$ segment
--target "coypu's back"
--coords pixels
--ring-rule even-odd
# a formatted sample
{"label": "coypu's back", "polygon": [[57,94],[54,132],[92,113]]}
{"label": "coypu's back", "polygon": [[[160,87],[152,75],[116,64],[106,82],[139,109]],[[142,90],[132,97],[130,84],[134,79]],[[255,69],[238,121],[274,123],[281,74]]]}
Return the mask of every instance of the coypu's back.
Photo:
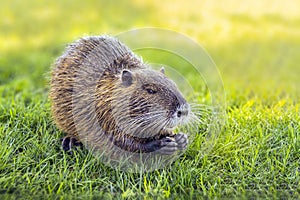
{"label": "coypu's back", "polygon": [[92,36],[88,37],[82,38],[69,45],[62,56],[57,59],[52,71],[50,98],[52,102],[52,112],[56,123],[60,129],[69,135],[77,136],[73,114],[72,98],[74,98],[74,87],[78,90],[82,90],[83,95],[89,92],[87,89],[92,83],[96,87],[96,82],[89,83],[86,79],[96,80],[100,80],[104,73],[108,73],[116,75],[124,69],[141,68],[145,67],[139,58],[132,53],[130,49],[114,38],[106,36]]}

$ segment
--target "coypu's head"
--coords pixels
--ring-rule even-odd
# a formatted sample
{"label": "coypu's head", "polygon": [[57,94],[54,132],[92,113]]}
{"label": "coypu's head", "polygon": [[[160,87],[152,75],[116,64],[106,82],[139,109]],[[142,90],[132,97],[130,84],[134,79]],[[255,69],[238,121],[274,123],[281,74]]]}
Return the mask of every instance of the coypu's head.
{"label": "coypu's head", "polygon": [[127,133],[139,137],[143,137],[143,138],[156,135],[161,132],[170,132],[179,125],[183,124],[188,120],[188,116],[190,112],[190,107],[178,89],[175,83],[165,76],[163,70],[160,72],[148,69],[138,69],[134,70],[123,70],[120,75],[118,83],[118,95],[120,98],[114,103],[119,104],[114,108],[118,108],[118,112],[115,116],[118,126]]}

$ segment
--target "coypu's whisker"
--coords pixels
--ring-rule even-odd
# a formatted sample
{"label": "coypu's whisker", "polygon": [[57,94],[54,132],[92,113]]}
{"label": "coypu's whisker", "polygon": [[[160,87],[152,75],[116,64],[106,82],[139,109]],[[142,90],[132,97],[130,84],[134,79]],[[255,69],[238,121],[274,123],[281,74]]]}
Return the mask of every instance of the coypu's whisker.
{"label": "coypu's whisker", "polygon": [[203,104],[192,102],[189,103],[190,107],[211,107],[209,105]]}
{"label": "coypu's whisker", "polygon": [[[148,123],[150,124],[144,124],[143,128],[144,126],[144,128],[139,131],[142,132],[146,129],[151,128],[152,130],[156,130],[155,129],[157,125],[156,123],[153,127],[153,123]],[[152,119],[158,119],[159,115],[157,115],[150,118],[147,118],[147,120]],[[137,126],[141,127],[142,123],[137,123],[139,124],[134,124]],[[160,119],[159,121],[161,121]]]}
{"label": "coypu's whisker", "polygon": [[[122,121],[122,119],[126,119],[127,123],[130,124],[131,124],[136,121],[136,122],[140,121],[142,122],[146,122],[151,119],[155,118],[162,115],[160,114],[162,113],[157,113],[147,116],[142,116],[130,118],[128,119],[128,116],[126,117],[127,116],[120,118],[115,119],[118,121]],[[127,121],[129,120],[129,122]]]}
{"label": "coypu's whisker", "polygon": [[[132,130],[142,126],[143,122],[144,124],[144,129],[143,129],[139,131],[142,131],[140,132],[145,131],[143,130],[150,127],[153,126],[153,123],[149,123],[148,127],[145,123],[145,122],[149,121],[148,120],[156,119],[160,116],[159,112],[158,114],[150,116],[145,118],[133,119],[129,121],[125,124],[127,126],[124,129],[125,132],[132,131]],[[120,127],[120,125],[122,126],[123,124],[119,124]]]}

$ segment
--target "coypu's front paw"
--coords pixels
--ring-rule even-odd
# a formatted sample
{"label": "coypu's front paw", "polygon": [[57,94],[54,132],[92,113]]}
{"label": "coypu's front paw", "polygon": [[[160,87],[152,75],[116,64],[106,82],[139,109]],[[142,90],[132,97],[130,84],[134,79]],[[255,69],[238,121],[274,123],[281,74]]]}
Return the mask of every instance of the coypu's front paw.
{"label": "coypu's front paw", "polygon": [[176,134],[174,137],[177,144],[178,149],[183,150],[185,150],[187,146],[188,142],[188,136],[186,134],[179,132],[181,133]]}
{"label": "coypu's front paw", "polygon": [[172,154],[178,150],[178,145],[174,138],[172,137],[165,137],[160,140],[160,144],[161,148],[157,151],[161,154],[171,155]]}
{"label": "coypu's front paw", "polygon": [[158,149],[159,153],[163,154],[170,155],[174,153],[179,150],[185,150],[187,146],[188,142],[188,137],[186,134],[182,133],[179,133],[175,135],[170,137],[166,137],[162,139],[161,140],[161,144],[162,148]]}
{"label": "coypu's front paw", "polygon": [[179,150],[185,150],[187,146],[188,142],[188,137],[187,135],[182,133],[177,133],[179,134],[167,136],[160,139],[155,140],[148,143],[144,144],[144,152],[150,152],[154,151],[165,155],[171,155],[178,151]]}

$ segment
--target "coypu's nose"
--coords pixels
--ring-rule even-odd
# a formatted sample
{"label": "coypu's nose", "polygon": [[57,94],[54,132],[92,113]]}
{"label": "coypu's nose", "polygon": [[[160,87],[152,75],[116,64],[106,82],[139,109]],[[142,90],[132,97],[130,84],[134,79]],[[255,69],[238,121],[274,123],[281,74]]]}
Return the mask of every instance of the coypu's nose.
{"label": "coypu's nose", "polygon": [[181,106],[177,111],[177,117],[179,118],[185,116],[187,116],[189,112],[189,110],[187,105],[183,105],[185,106]]}

